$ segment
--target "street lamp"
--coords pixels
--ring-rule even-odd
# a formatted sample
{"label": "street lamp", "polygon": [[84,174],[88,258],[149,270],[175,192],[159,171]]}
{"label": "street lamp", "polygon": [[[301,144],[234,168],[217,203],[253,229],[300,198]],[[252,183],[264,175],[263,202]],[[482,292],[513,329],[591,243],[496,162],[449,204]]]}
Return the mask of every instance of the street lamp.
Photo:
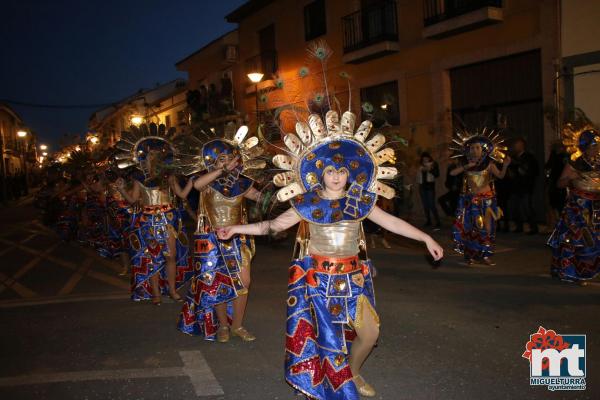
{"label": "street lamp", "polygon": [[138,126],[142,124],[143,120],[144,119],[140,116],[138,115],[135,115],[131,116],[130,120],[133,125]]}
{"label": "street lamp", "polygon": [[90,142],[94,145],[98,143],[99,141],[98,137],[94,136],[93,136],[89,138]]}
{"label": "street lamp", "polygon": [[44,151],[48,149],[48,146],[44,144],[41,144],[40,146],[40,150]]}
{"label": "street lamp", "polygon": [[[25,182],[23,189],[26,196],[28,193],[28,181],[29,183],[27,164],[27,141],[25,141],[24,146],[20,146],[21,148],[21,157]],[[19,129],[16,133],[18,138],[25,139],[29,133],[23,129]]]}
{"label": "street lamp", "polygon": [[44,157],[48,156],[48,153],[47,152],[43,152],[42,155]]}
{"label": "street lamp", "polygon": [[253,83],[258,84],[262,79],[264,75],[263,73],[257,72],[247,73],[248,78],[253,82]]}
{"label": "street lamp", "polygon": [[247,74],[247,75],[251,82],[255,84],[255,95],[256,115],[257,127],[260,127],[259,113],[258,92],[258,84],[262,79],[264,75],[264,74],[257,71],[253,72],[251,72]]}

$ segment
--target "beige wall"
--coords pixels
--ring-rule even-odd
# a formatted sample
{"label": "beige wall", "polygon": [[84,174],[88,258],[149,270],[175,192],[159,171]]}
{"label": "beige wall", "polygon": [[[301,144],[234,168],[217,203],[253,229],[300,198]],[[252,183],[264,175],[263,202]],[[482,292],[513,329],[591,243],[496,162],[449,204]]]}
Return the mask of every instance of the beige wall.
{"label": "beige wall", "polygon": [[[563,58],[581,55],[587,53],[600,53],[600,1],[588,0],[562,0],[562,16],[561,45]],[[594,70],[600,71],[600,64],[592,64],[573,68],[573,106],[582,109],[593,122],[600,125],[600,72],[590,72]]]}
{"label": "beige wall", "polygon": [[574,68],[574,74],[580,74],[574,77],[575,106],[583,110],[586,114],[596,125],[600,126],[600,73],[596,72],[587,74],[582,74],[580,73],[588,72],[593,70],[600,71],[600,64],[594,64],[586,66]]}
{"label": "beige wall", "polygon": [[566,57],[578,54],[586,53],[600,50],[600,2],[597,0],[562,0],[562,15],[561,19],[562,29],[561,41],[562,49],[562,56]]}

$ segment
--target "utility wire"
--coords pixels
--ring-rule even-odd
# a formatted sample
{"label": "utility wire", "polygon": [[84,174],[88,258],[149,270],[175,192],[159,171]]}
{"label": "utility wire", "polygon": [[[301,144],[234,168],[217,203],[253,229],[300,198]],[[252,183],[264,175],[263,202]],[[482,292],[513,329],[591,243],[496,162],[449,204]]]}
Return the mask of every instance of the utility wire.
{"label": "utility wire", "polygon": [[0,99],[0,103],[2,102],[10,104],[34,108],[64,109],[77,109],[100,108],[117,105],[117,103],[90,104],[48,104],[32,103],[15,100],[7,99]]}

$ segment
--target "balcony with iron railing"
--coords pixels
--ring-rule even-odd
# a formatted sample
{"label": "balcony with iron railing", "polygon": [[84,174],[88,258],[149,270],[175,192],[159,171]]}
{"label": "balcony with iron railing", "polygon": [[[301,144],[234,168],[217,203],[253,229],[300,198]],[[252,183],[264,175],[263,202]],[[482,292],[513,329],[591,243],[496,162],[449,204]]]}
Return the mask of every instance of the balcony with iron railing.
{"label": "balcony with iron railing", "polygon": [[424,29],[423,36],[427,38],[437,39],[476,29],[483,26],[500,22],[503,20],[503,0],[424,0]]}
{"label": "balcony with iron railing", "polygon": [[278,55],[276,51],[264,51],[256,55],[245,60],[244,65],[244,70],[246,75],[250,73],[258,72],[263,74],[263,80],[256,85],[252,84],[248,81],[248,85],[246,88],[246,94],[254,94],[257,88],[260,90],[274,87],[274,80],[273,80],[277,73],[279,68],[278,63]]}
{"label": "balcony with iron railing", "polygon": [[343,61],[349,63],[359,63],[394,52],[399,51],[398,42],[398,35],[397,12],[396,2],[391,0],[385,0],[357,11],[342,18],[343,36]]}
{"label": "balcony with iron railing", "polygon": [[278,56],[276,51],[264,51],[256,55],[245,60],[245,70],[246,74],[253,72],[259,72],[263,74],[265,79],[272,79],[278,70]]}

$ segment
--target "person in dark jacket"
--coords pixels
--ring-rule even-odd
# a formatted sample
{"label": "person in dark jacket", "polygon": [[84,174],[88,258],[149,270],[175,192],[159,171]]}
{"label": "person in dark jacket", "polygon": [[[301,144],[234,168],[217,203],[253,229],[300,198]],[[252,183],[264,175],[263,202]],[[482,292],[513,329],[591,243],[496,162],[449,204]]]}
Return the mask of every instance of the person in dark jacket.
{"label": "person in dark jacket", "polygon": [[535,182],[539,174],[539,167],[535,156],[526,149],[526,141],[522,138],[517,138],[513,143],[513,158],[510,166],[511,192],[508,205],[511,217],[515,223],[516,227],[515,232],[523,232],[523,222],[528,221],[530,229],[529,234],[534,234],[538,233],[538,229],[537,222],[532,200],[535,186]]}
{"label": "person in dark jacket", "polygon": [[436,227],[439,228],[441,224],[436,205],[435,185],[435,181],[439,176],[439,167],[437,162],[435,162],[429,153],[423,152],[421,155],[421,159],[417,174],[416,180],[419,185],[420,192],[423,208],[426,218],[426,222],[425,226],[431,226],[431,215],[433,215],[436,223]]}

